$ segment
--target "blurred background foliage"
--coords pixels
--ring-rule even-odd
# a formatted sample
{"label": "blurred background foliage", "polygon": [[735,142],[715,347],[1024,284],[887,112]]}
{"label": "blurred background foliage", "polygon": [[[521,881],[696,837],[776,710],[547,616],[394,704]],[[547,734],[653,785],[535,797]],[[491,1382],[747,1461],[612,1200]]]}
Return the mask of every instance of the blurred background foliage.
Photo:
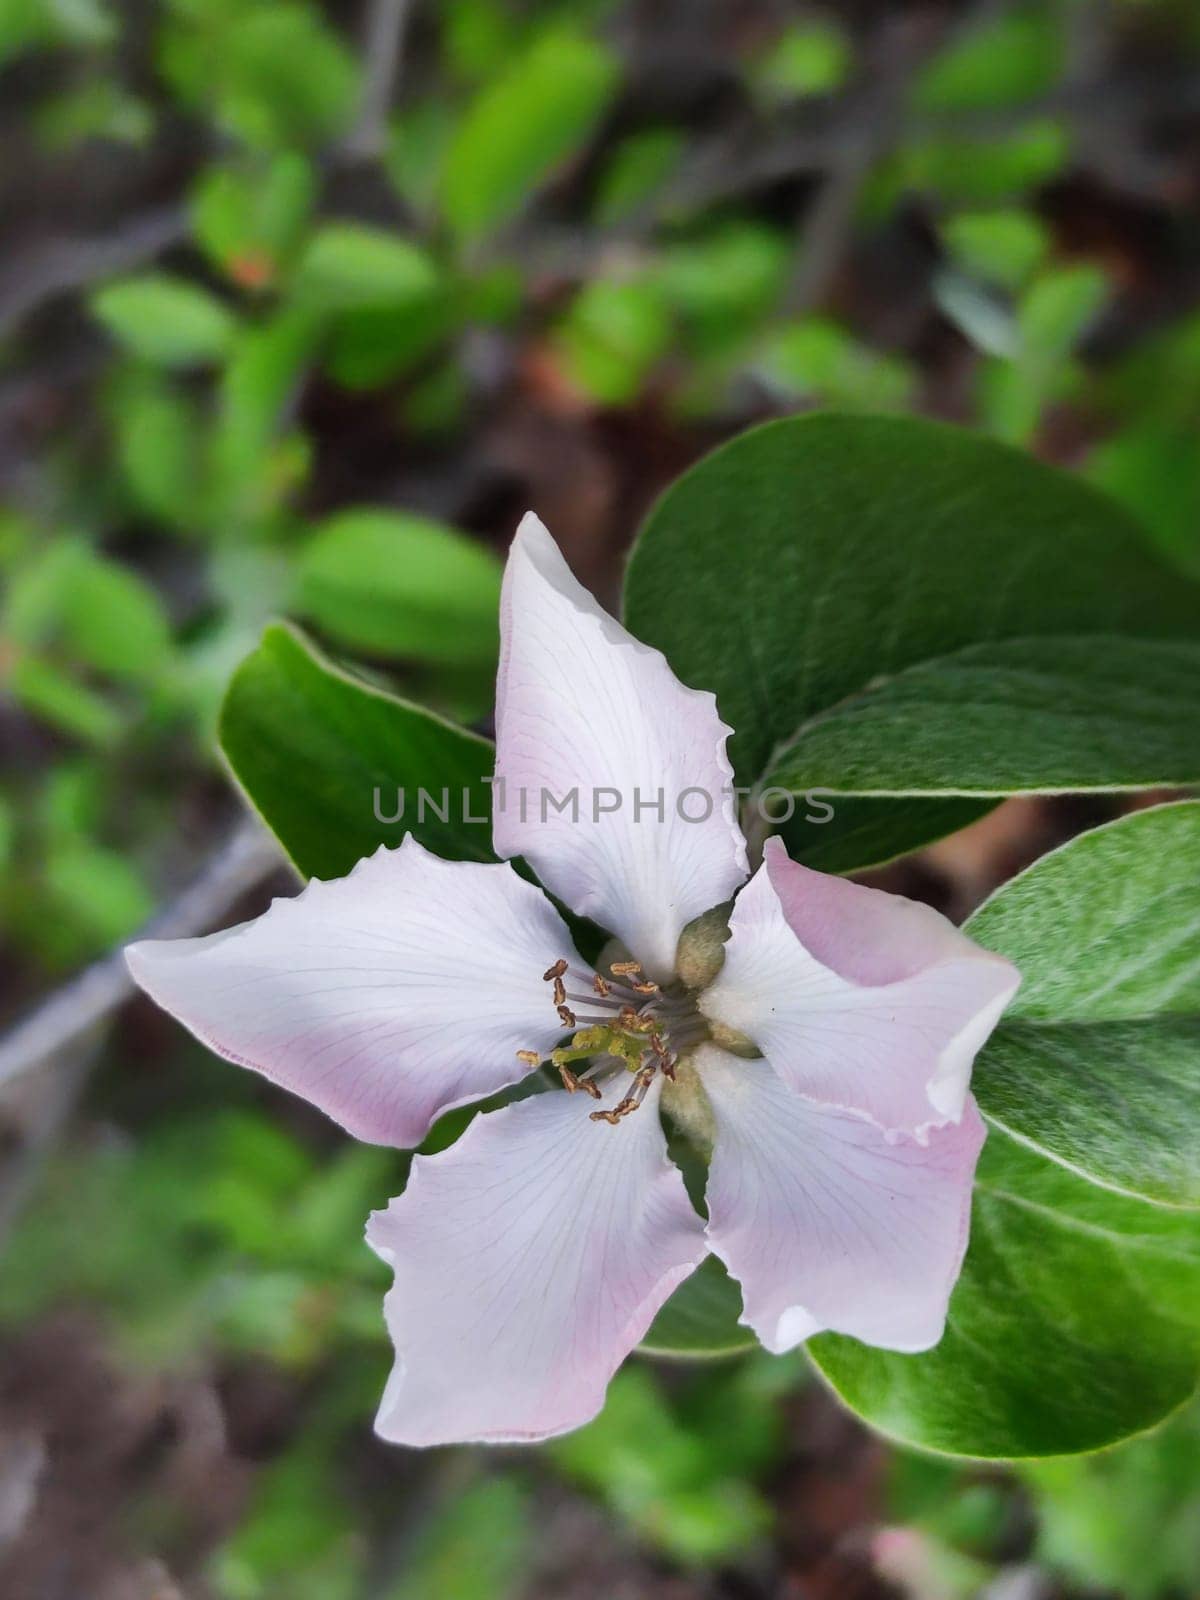
{"label": "blurred background foliage", "polygon": [[[816,7],[750,0],[0,0],[0,349],[0,928],[7,1018],[133,933],[209,860],[238,814],[212,735],[224,683],[270,617],[289,614],[367,675],[486,729],[496,655],[499,555],[520,511],[536,505],[603,600],[615,601],[622,551],[652,496],[698,453],[754,420],[814,406],[918,411],[969,423],[1080,471],[1128,503],[1167,560],[1200,574],[1200,15],[1189,0],[894,1]],[[368,1421],[388,1363],[378,1302],[385,1275],[360,1242],[363,1217],[398,1187],[404,1157],[349,1145],[304,1108],[210,1060],[161,1017],[134,1006],[104,1043],[5,1088],[0,1209],[0,1592],[17,1600],[197,1596],[241,1600],[533,1600],[554,1596],[1047,1596],[1110,1592],[1147,1600],[1200,1590],[1200,1423],[1194,1411],[1109,1455],[998,1472],[892,1451],[841,1414],[796,1359],[627,1367],[595,1424],[538,1452],[396,1452],[371,1440]],[[959,910],[1082,816],[1019,801],[888,880]],[[251,878],[225,910],[253,914],[265,887]]]}

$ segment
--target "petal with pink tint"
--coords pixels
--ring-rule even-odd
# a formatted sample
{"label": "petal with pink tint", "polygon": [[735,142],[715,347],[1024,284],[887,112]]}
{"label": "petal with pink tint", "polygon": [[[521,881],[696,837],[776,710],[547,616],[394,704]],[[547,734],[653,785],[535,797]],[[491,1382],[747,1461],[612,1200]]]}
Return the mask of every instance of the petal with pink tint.
{"label": "petal with pink tint", "polygon": [[368,1242],[396,1273],[384,1310],[398,1357],[375,1424],[383,1438],[412,1446],[468,1441],[534,1441],[577,1427],[600,1411],[609,1380],[669,1295],[707,1253],[702,1222],[689,1203],[679,1172],[667,1160],[656,1085],[641,1108],[615,1126],[590,1121],[591,1099],[556,1090],[476,1118],[458,1143],[440,1155],[416,1158],[406,1192],[369,1221]]}
{"label": "petal with pink tint", "polygon": [[579,962],[565,924],[544,895],[505,864],[447,862],[431,854],[409,835],[398,849],[382,848],[341,880],[314,881],[294,899],[279,899],[258,919],[204,938],[136,943],[126,952],[131,973],[144,990],[219,1055],[255,1070],[313,1103],[361,1140],[399,1146],[416,1145],[441,1112],[517,1082],[530,1069],[515,1056],[520,1048],[547,1052],[564,1032],[541,974],[560,956]]}
{"label": "petal with pink tint", "polygon": [[723,968],[700,1002],[708,1015],[748,1035],[790,1088],[826,1103],[862,1111],[886,1128],[918,1132],[962,1116],[974,1059],[1019,985],[1019,973],[1009,962],[980,948],[932,908],[793,863],[779,840],[770,840],[761,869],[736,898]]}
{"label": "petal with pink tint", "polygon": [[968,1102],[960,1122],[933,1130],[925,1144],[908,1135],[887,1135],[864,1115],[812,1102],[788,1088],[763,1060],[742,1060],[706,1045],[695,1060],[715,1117],[716,1137],[707,1193],[710,1245],[743,1288],[744,1322],[774,1354],[788,1350],[819,1331],[833,1330],[889,1350],[912,1352],[931,1348],[942,1336],[950,1294],[959,1274],[968,1238],[972,1181],[986,1130],[973,1102]]}
{"label": "petal with pink tint", "polygon": [[530,514],[519,527],[506,568],[501,613],[502,648],[498,684],[494,842],[498,855],[526,857],[550,892],[621,939],[654,977],[670,976],[679,932],[688,921],[729,898],[748,871],[744,842],[738,827],[726,741],[731,730],[720,720],[713,695],[683,687],[660,652],[640,643],[606,613],[575,579],[543,524]]}

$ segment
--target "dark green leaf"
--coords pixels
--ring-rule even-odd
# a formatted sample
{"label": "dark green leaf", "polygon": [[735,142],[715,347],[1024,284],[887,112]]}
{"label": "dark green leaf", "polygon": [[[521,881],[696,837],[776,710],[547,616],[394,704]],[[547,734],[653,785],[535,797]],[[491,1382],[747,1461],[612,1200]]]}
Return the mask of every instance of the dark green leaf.
{"label": "dark green leaf", "polygon": [[[494,757],[491,744],[334,667],[286,625],[273,625],[233,676],[221,715],[220,734],[223,749],[246,792],[303,873],[324,878],[340,876],[383,843],[398,844],[407,830],[441,856],[491,860],[489,777]],[[422,787],[448,812],[443,822],[428,804],[418,812]],[[375,809],[388,818],[397,810],[399,790],[404,790],[404,816],[394,823],[377,821]]]}
{"label": "dark green leaf", "polygon": [[979,1166],[968,1256],[951,1302],[947,1332],[934,1351],[903,1356],[869,1348],[841,1336],[823,1335],[808,1344],[813,1359],[843,1399],[879,1430],[914,1445],[978,1458],[1058,1455],[1097,1449],[1152,1426],[1187,1399],[1200,1377],[1196,1308],[1200,1300],[1200,1228],[1194,1215],[1127,1198],[1092,1184],[992,1129]]}
{"label": "dark green leaf", "polygon": [[776,755],[765,782],[784,788],[867,795],[904,794],[991,795],[1189,785],[1200,780],[1200,645],[1106,636],[1009,640],[973,646],[872,681],[866,689],[811,719]]}
{"label": "dark green leaf", "polygon": [[1200,589],[1159,568],[1126,514],[1087,486],[992,441],[923,420],[830,416],[782,420],[746,432],[684,475],[650,512],[626,576],[626,618],[634,634],[663,649],[684,682],[715,691],[724,717],[738,730],[731,746],[741,782],[754,782],[771,751],[807,719],[862,691],[876,678],[975,643],[1054,634],[1126,633],[1168,638],[1193,636],[1200,619]]}
{"label": "dark green leaf", "polygon": [[640,1346],[645,1352],[676,1357],[704,1358],[731,1354],[756,1347],[758,1341],[750,1330],[739,1323],[742,1307],[741,1291],[716,1256],[710,1256],[673,1294],[654,1319]]}
{"label": "dark green leaf", "polygon": [[1023,973],[1023,986],[976,1065],[974,1089],[989,1120],[1097,1183],[1170,1205],[1200,1207],[1200,904],[1200,801],[1140,811],[1080,837],[1042,859],[997,892],[966,925],[973,938],[1013,959]]}
{"label": "dark green leaf", "polygon": [[[817,870],[835,873],[854,872],[881,865],[931,844],[971,824],[994,808],[995,801],[968,797],[909,797],[875,798],[841,795],[820,797],[812,793],[813,806],[798,796],[794,816],[777,829],[791,857]],[[832,808],[833,815],[825,818],[825,807]]]}

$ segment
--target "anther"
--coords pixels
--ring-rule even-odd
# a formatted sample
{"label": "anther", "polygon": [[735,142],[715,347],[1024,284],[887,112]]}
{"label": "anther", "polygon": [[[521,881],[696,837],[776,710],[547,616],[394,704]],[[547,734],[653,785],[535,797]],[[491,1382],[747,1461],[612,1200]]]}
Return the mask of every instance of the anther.
{"label": "anther", "polygon": [[566,1000],[566,990],[561,976],[556,976],[553,981],[553,1000],[555,1005],[560,1007],[564,1005]]}
{"label": "anther", "polygon": [[566,972],[568,968],[568,962],[561,958],[543,973],[543,980],[548,982],[553,980],[560,979]]}
{"label": "anther", "polygon": [[600,974],[595,974],[593,978],[593,987],[597,995],[603,997],[608,997],[611,993],[611,986]]}
{"label": "anther", "polygon": [[641,1069],[636,1076],[633,1088],[613,1109],[590,1113],[590,1120],[606,1122],[613,1126],[639,1108],[646,1096],[658,1069],[653,1065]]}
{"label": "anther", "polygon": [[602,1097],[599,1087],[593,1082],[577,1075],[563,1063],[557,1063],[557,1068],[564,1087],[570,1094],[582,1090],[594,1099],[598,1100]]}
{"label": "anther", "polygon": [[516,1058],[533,1067],[540,1065],[541,1057],[536,1051],[530,1050],[518,1050],[516,1053]]}
{"label": "anther", "polygon": [[614,975],[623,977],[627,976],[640,975],[642,971],[641,964],[635,960],[625,962],[614,962],[610,964],[610,970]]}
{"label": "anther", "polygon": [[563,1003],[559,1003],[556,1008],[559,1018],[567,1028],[575,1028],[577,1024],[577,1019],[575,1013]]}

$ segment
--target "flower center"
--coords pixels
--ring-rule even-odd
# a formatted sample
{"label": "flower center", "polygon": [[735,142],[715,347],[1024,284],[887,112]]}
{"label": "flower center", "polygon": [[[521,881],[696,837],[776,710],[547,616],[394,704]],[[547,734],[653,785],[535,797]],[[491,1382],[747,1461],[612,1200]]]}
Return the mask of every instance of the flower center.
{"label": "flower center", "polygon": [[[680,1052],[708,1036],[709,1026],[682,985],[662,986],[648,979],[637,961],[613,961],[607,975],[573,972],[566,960],[559,959],[542,976],[552,987],[552,1001],[565,1030],[571,1030],[570,1042],[552,1051],[549,1058],[569,1093],[581,1091],[600,1101],[605,1087],[622,1073],[632,1075],[633,1083],[613,1108],[591,1112],[591,1120],[615,1125],[640,1106],[659,1072],[673,1082]],[[532,1066],[542,1064],[537,1051],[519,1051],[518,1057]],[[575,1072],[573,1063],[592,1062],[583,1072]]]}

